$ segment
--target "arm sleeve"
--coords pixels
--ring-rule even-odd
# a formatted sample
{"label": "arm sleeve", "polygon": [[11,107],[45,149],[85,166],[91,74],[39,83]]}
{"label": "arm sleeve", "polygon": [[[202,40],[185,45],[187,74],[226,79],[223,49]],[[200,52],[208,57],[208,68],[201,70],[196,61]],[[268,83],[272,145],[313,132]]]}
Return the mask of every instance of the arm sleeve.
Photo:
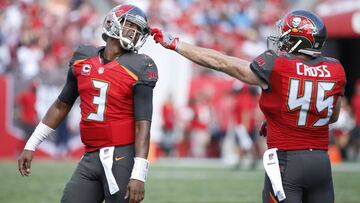
{"label": "arm sleeve", "polygon": [[142,63],[140,66],[141,68],[139,72],[139,80],[135,84],[133,88],[134,98],[134,112],[135,120],[139,121],[140,120],[146,120],[151,121],[152,117],[153,103],[152,101],[153,97],[153,89],[155,86],[158,79],[158,72],[157,67],[153,60],[149,57],[145,55],[141,55],[142,59]]}
{"label": "arm sleeve", "polygon": [[146,120],[151,121],[152,117],[153,103],[152,101],[153,97],[153,87],[148,84],[144,83],[138,83],[140,84],[136,84],[133,88],[134,100],[134,116],[136,121],[142,120]]}
{"label": "arm sleeve", "polygon": [[270,50],[268,50],[254,59],[250,65],[251,70],[257,75],[257,77],[263,81],[270,87],[270,82],[269,78],[274,66],[275,56],[276,58],[276,53]]}
{"label": "arm sleeve", "polygon": [[67,79],[65,84],[59,96],[58,97],[59,100],[67,104],[72,105],[73,105],[79,95],[78,93],[77,82],[73,72],[73,68],[70,68],[67,75]]}

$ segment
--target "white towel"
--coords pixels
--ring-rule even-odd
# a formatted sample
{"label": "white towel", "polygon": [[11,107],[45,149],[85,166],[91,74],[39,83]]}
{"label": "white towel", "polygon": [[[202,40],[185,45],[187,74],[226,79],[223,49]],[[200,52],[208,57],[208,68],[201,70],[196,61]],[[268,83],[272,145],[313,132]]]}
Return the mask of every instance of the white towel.
{"label": "white towel", "polygon": [[100,151],[99,156],[104,169],[105,174],[107,181],[110,193],[112,195],[119,191],[119,188],[116,181],[114,176],[112,172],[113,158],[114,151],[115,147],[103,147],[105,148],[101,148]]}
{"label": "white towel", "polygon": [[263,164],[266,172],[271,182],[273,190],[275,195],[278,199],[280,201],[286,199],[285,193],[283,188],[278,159],[276,151],[277,151],[277,148],[272,148],[265,151],[263,157]]}

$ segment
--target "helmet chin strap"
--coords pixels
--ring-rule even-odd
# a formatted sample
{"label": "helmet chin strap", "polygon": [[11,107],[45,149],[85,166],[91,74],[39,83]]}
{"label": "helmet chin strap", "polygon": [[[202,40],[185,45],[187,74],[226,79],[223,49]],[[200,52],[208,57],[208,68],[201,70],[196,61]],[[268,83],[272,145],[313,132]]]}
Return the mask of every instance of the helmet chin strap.
{"label": "helmet chin strap", "polygon": [[134,45],[132,41],[124,37],[120,36],[119,39],[120,45],[121,45],[123,49],[128,50],[134,50]]}
{"label": "helmet chin strap", "polygon": [[297,51],[300,53],[301,53],[309,55],[315,57],[321,55],[321,51],[311,50],[310,50],[301,49]]}
{"label": "helmet chin strap", "polygon": [[302,40],[300,40],[302,39],[298,40],[298,42],[290,49],[288,53],[291,53],[301,44]]}
{"label": "helmet chin strap", "polygon": [[143,47],[141,46],[145,43],[146,35],[145,37],[141,36],[140,39],[137,40],[135,44],[134,41],[129,39],[125,37],[123,37],[122,33],[121,33],[118,39],[119,39],[120,44],[125,50],[129,50],[137,52],[139,48]]}

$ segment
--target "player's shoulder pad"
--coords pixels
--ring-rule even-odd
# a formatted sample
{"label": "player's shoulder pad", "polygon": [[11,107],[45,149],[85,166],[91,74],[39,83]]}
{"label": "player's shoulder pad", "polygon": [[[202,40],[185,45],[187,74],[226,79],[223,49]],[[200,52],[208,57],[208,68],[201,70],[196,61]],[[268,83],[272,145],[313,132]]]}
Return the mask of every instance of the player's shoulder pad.
{"label": "player's shoulder pad", "polygon": [[256,74],[258,78],[267,83],[269,86],[270,88],[270,76],[274,68],[275,60],[283,55],[281,54],[283,53],[279,53],[269,49],[270,50],[267,50],[255,58],[250,65],[250,69]]}
{"label": "player's shoulder pad", "polygon": [[339,60],[331,57],[324,57],[324,60],[331,63],[336,63],[341,64]]}
{"label": "player's shoulder pad", "polygon": [[264,66],[265,64],[270,65],[272,65],[276,57],[277,58],[283,56],[281,52],[276,52],[272,50],[268,49],[270,50],[267,50],[261,54],[253,60],[253,63],[255,63],[260,67]]}
{"label": "player's shoulder pad", "polygon": [[129,53],[123,55],[118,58],[118,62],[123,66],[135,74],[138,78],[138,80],[143,81],[157,81],[158,79],[158,72],[157,67],[155,63],[152,58],[145,54]]}
{"label": "player's shoulder pad", "polygon": [[84,59],[97,55],[100,49],[104,47],[96,47],[89,45],[80,45],[75,51],[70,61],[70,65],[74,64],[75,61]]}

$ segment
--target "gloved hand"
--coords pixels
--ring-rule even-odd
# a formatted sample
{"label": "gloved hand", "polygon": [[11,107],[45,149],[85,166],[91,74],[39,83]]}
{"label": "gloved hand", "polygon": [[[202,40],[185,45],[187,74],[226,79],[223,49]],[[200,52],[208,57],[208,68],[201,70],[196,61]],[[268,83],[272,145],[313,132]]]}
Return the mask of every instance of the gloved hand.
{"label": "gloved hand", "polygon": [[157,28],[151,28],[151,35],[152,35],[154,40],[156,43],[160,43],[163,47],[168,48],[166,49],[176,50],[178,45],[179,39],[178,37],[173,37],[171,34],[165,33],[159,29]]}
{"label": "gloved hand", "polygon": [[265,137],[267,136],[267,121],[263,121],[261,124],[260,128],[259,129],[259,135]]}

